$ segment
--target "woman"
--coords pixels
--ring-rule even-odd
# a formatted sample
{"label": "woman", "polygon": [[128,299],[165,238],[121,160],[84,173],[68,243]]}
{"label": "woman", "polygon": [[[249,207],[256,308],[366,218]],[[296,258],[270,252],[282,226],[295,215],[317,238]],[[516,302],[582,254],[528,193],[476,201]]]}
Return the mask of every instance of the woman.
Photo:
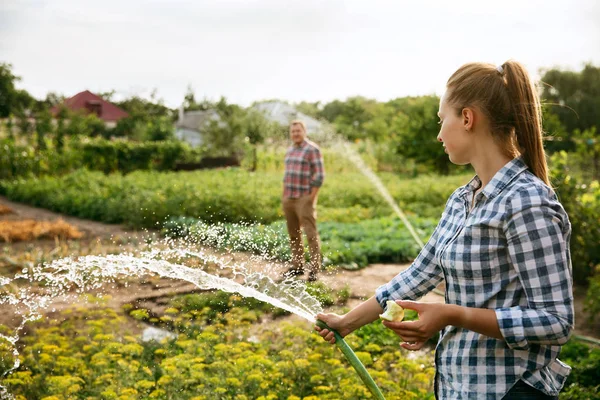
{"label": "woman", "polygon": [[[382,322],[402,338],[402,347],[409,350],[419,350],[431,336],[441,331],[435,358],[436,367],[435,392],[439,399],[556,399],[571,368],[556,358],[573,329],[574,317],[569,243],[571,230],[568,217],[550,186],[542,140],[541,115],[539,97],[525,68],[519,62],[509,61],[498,67],[481,63],[466,64],[456,71],[447,82],[447,89],[440,102],[439,115],[441,128],[437,138],[454,164],[471,164],[477,175],[466,185],[457,189],[449,199],[436,230],[411,266],[388,283],[378,288],[374,296],[344,315],[320,314],[316,317],[344,336],[377,319],[387,300],[396,300],[399,305],[419,312],[418,321]],[[446,305],[414,302],[438,285],[442,280],[446,280]],[[336,342],[331,331],[314,327],[327,342]]]}

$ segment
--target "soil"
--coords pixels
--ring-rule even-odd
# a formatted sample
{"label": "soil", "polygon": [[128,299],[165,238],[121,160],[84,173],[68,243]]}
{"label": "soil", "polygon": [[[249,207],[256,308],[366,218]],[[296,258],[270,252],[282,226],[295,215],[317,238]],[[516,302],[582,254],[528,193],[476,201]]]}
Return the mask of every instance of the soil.
{"label": "soil", "polygon": [[[121,225],[101,223],[64,215],[14,202],[0,195],[0,205],[10,208],[14,213],[0,215],[0,219],[50,221],[61,219],[83,232],[84,236],[77,240],[79,247],[91,246],[95,243],[106,243],[121,247],[123,242],[133,247],[145,241],[148,236],[156,235],[156,232],[144,232],[129,230]],[[176,294],[199,292],[196,286],[188,282],[162,278],[151,277],[147,279],[135,279],[125,283],[111,284],[102,290],[108,300],[106,305],[119,309],[125,304],[132,303],[143,304],[146,308],[151,303],[160,308],[166,297]],[[335,289],[349,288],[351,298],[347,306],[351,307],[372,295],[377,287],[389,281],[399,272],[408,267],[409,264],[374,264],[357,271],[340,270],[330,273],[322,273],[318,278],[327,285]],[[574,334],[600,339],[600,321],[593,325],[587,324],[588,316],[584,311],[585,287],[576,286],[574,290],[576,318],[577,324]],[[14,254],[34,248],[53,249],[57,244],[56,240],[37,240],[35,241],[0,244],[5,247],[4,252]],[[251,267],[264,271],[266,267],[243,253],[232,253],[224,256],[224,260],[250,263]],[[70,299],[65,301],[58,299],[48,311],[48,317],[53,317],[62,310],[73,305]],[[279,277],[286,267],[282,264],[270,263],[266,268],[273,279]],[[444,302],[444,297],[438,293],[444,290],[442,286],[427,295],[421,300],[427,302]],[[0,314],[0,324],[13,325],[15,321],[8,311]],[[6,274],[0,262],[0,276]],[[215,250],[206,249],[217,254]]]}

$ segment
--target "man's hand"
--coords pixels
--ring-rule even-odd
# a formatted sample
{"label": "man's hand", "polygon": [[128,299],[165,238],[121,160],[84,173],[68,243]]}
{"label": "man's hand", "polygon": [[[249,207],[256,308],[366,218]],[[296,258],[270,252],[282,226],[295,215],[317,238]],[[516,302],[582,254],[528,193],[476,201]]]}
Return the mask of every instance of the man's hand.
{"label": "man's hand", "polygon": [[312,204],[315,205],[317,201],[319,188],[317,187],[312,187],[311,189],[310,196]]}

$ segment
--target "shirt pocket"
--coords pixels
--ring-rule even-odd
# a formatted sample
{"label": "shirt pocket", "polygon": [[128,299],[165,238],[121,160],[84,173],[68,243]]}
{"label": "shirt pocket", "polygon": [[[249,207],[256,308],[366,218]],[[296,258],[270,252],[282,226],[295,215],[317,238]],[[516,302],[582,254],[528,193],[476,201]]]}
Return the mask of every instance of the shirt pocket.
{"label": "shirt pocket", "polygon": [[494,221],[470,219],[467,223],[454,242],[450,244],[445,254],[449,262],[449,272],[455,277],[460,279],[475,280],[491,280],[499,277],[506,247],[506,241],[501,230]]}

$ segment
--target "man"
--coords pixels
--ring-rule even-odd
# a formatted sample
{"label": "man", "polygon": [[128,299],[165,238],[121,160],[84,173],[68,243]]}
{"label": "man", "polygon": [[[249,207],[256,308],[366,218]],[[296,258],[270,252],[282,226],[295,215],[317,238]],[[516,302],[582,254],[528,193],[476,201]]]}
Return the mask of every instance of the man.
{"label": "man", "polygon": [[303,228],[308,240],[310,256],[308,281],[317,281],[317,273],[321,268],[321,254],[320,243],[316,223],[316,207],[318,192],[324,180],[324,172],[323,159],[319,147],[314,143],[306,138],[306,127],[303,121],[295,120],[290,123],[290,138],[293,143],[287,151],[285,158],[285,172],[283,182],[283,208],[286,219],[292,255],[292,267],[284,274],[284,278],[290,278],[304,273],[304,248],[301,228]]}

